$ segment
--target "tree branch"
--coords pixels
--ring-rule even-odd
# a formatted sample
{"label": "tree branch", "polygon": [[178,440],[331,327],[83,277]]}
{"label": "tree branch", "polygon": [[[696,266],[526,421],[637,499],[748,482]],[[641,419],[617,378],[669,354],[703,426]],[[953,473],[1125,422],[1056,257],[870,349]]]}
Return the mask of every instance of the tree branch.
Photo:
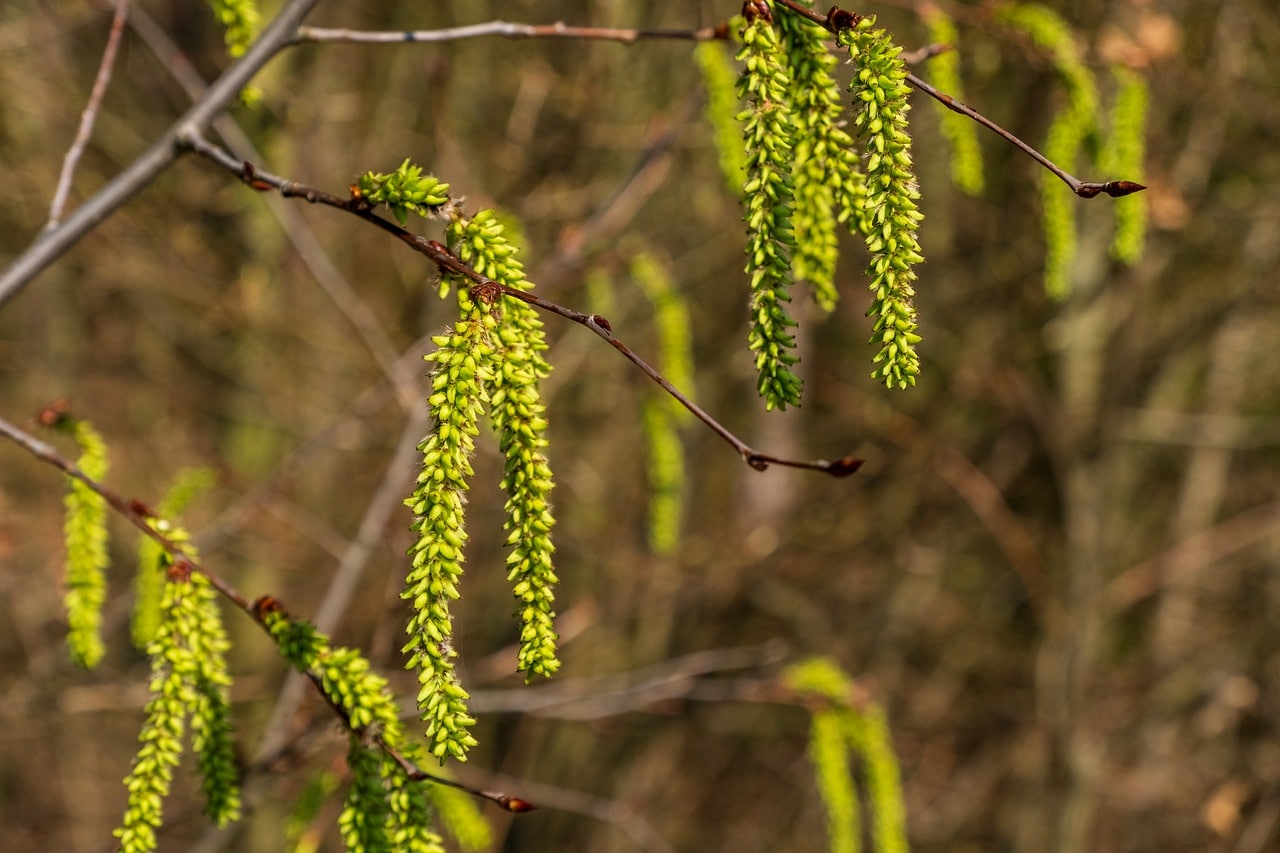
{"label": "tree branch", "polygon": [[129,0],[118,0],[108,38],[89,99],[82,113],[76,135],[64,158],[63,165],[51,204],[48,220],[45,227],[46,231],[56,227],[62,216],[70,191],[75,170],[90,138],[100,106],[111,78],[129,9]]}
{"label": "tree branch", "polygon": [[265,172],[246,161],[239,160],[195,132],[182,135],[180,142],[202,156],[230,172],[251,188],[261,191],[276,190],[284,197],[301,198],[313,204],[322,204],[350,213],[391,234],[431,260],[440,270],[470,280],[478,298],[493,300],[500,295],[516,299],[584,326],[605,340],[716,434],[733,447],[752,468],[762,471],[773,465],[820,471],[839,477],[852,475],[864,461],[848,455],[833,461],[787,459],[755,450],[672,385],[662,374],[642,359],[613,334],[609,320],[599,315],[585,313],[550,301],[529,292],[507,287],[480,274],[464,263],[440,242],[426,239],[376,215],[367,201],[357,196],[341,197]]}
{"label": "tree branch", "polygon": [[613,41],[630,44],[643,40],[680,40],[701,41],[727,38],[727,23],[695,30],[667,29],[620,29],[569,25],[561,21],[543,25],[533,25],[496,20],[484,23],[434,30],[400,31],[367,31],[300,26],[295,34],[292,44],[335,42],[366,44],[400,44],[437,43],[492,36],[515,38],[568,38]]}
{"label": "tree branch", "polygon": [[[141,502],[127,499],[85,474],[70,460],[60,454],[50,445],[27,433],[0,417],[0,434],[24,449],[36,458],[59,469],[68,476],[78,480],[104,499],[110,507],[162,547],[175,563],[204,576],[213,588],[248,616],[266,632],[268,615],[279,614],[291,619],[278,600],[268,595],[251,601],[218,575],[193,558],[185,547],[169,538],[149,523],[156,515]],[[368,732],[372,740],[415,781],[427,781],[456,788],[479,798],[488,800],[511,812],[524,812],[537,808],[526,800],[499,792],[487,791],[422,770],[376,733]],[[324,691],[318,674],[308,671],[306,675],[349,730],[358,733],[342,707]],[[63,415],[52,407],[42,414],[41,421],[51,424]]]}
{"label": "tree branch", "polygon": [[290,0],[240,59],[228,68],[210,87],[209,91],[128,167],[55,228],[44,232],[0,275],[0,307],[19,293],[28,283],[128,200],[145,188],[183,152],[178,140],[180,135],[204,131],[215,117],[224,110],[267,62],[287,45],[301,21],[320,0]]}

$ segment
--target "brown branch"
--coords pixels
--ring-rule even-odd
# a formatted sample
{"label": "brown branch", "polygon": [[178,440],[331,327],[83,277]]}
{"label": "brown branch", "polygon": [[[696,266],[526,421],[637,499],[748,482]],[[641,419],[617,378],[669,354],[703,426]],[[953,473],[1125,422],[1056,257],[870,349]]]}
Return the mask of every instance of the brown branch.
{"label": "brown branch", "polygon": [[335,42],[363,44],[404,44],[437,43],[492,36],[515,38],[567,38],[612,41],[629,44],[644,40],[678,40],[701,41],[727,38],[727,23],[695,30],[667,29],[620,29],[570,25],[560,21],[543,25],[533,25],[496,20],[485,23],[433,30],[401,31],[369,31],[301,26],[297,28],[292,44]]}
{"label": "brown branch", "polygon": [[75,170],[89,141],[102,101],[111,78],[129,9],[129,0],[116,0],[115,12],[108,38],[89,99],[82,113],[76,135],[65,156],[45,227],[46,231],[56,227],[60,222],[70,191]]}
{"label": "brown branch", "polygon": [[691,400],[614,335],[609,321],[600,315],[584,313],[521,290],[505,286],[480,274],[464,263],[443,244],[417,235],[375,214],[371,205],[365,199],[356,196],[342,197],[265,172],[248,162],[237,159],[194,132],[180,137],[180,143],[237,176],[245,184],[258,191],[275,190],[285,197],[296,198],[346,211],[391,234],[431,260],[441,271],[467,280],[483,294],[513,298],[586,327],[606,341],[717,435],[734,448],[749,466],[761,472],[772,465],[819,471],[838,477],[852,475],[864,461],[849,455],[832,461],[788,459],[757,451]]}
{"label": "brown branch", "polygon": [[[110,507],[158,544],[182,571],[199,573],[225,598],[250,617],[269,635],[267,616],[278,614],[290,618],[275,598],[265,596],[252,601],[191,555],[187,548],[164,535],[151,522],[157,516],[141,501],[127,499],[87,475],[50,445],[27,433],[0,417],[0,434],[27,451],[33,456],[81,482],[105,500]],[[524,812],[537,808],[526,800],[499,792],[487,791],[422,770],[379,735],[354,728],[343,707],[323,689],[320,675],[308,669],[305,673],[348,730],[359,735],[367,735],[415,781],[427,781],[456,788],[476,797],[490,801],[510,812]],[[51,407],[41,414],[41,422],[51,425],[67,416],[59,408]]]}
{"label": "brown branch", "polygon": [[995,133],[1026,154],[1069,186],[1074,194],[1082,198],[1092,198],[1102,194],[1117,198],[1144,190],[1146,186],[1127,180],[1114,180],[1103,182],[1088,182],[1082,181],[1059,167],[1036,149],[979,112],[939,90],[915,75],[908,73],[907,78],[908,83],[936,100],[948,109],[971,119]]}

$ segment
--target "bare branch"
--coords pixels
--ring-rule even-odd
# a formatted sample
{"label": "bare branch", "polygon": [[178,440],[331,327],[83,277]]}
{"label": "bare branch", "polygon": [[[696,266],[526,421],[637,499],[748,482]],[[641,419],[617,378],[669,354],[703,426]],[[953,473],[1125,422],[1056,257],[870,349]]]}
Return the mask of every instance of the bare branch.
{"label": "bare branch", "polygon": [[[7,438],[41,461],[51,465],[83,483],[106,501],[108,505],[162,547],[175,563],[181,563],[184,568],[203,575],[214,589],[257,623],[262,630],[267,630],[267,617],[276,613],[292,620],[278,600],[268,595],[251,601],[217,574],[203,565],[182,545],[173,541],[148,522],[156,516],[141,501],[127,499],[85,474],[70,460],[60,454],[50,445],[34,437],[0,417],[0,436]],[[377,734],[368,732],[372,740],[405,771],[410,779],[449,786],[494,803],[508,811],[518,813],[532,810],[537,807],[526,800],[499,792],[488,791],[424,771]],[[356,732],[344,709],[324,690],[319,674],[309,671],[306,675],[349,730]],[[63,414],[51,407],[40,419],[51,424]]]}
{"label": "bare branch", "polygon": [[12,299],[35,277],[128,200],[141,191],[174,162],[183,150],[177,143],[180,132],[201,132],[227,107],[265,64],[285,47],[303,18],[312,10],[319,0],[290,0],[240,59],[229,67],[209,89],[205,96],[195,104],[127,168],[60,224],[42,234],[0,274],[0,307]]}
{"label": "bare branch", "polygon": [[91,136],[100,106],[111,78],[129,9],[129,0],[117,0],[115,11],[107,42],[89,99],[82,113],[79,125],[72,144],[65,155],[55,192],[51,202],[48,220],[45,227],[46,231],[56,227],[62,216],[70,191],[75,170]]}
{"label": "bare branch", "polygon": [[667,29],[620,29],[569,25],[560,21],[543,25],[533,25],[496,20],[484,23],[434,30],[402,31],[365,31],[301,26],[297,28],[293,44],[335,42],[366,44],[407,44],[448,42],[481,37],[536,38],[565,38],[613,41],[630,44],[645,40],[677,40],[700,41],[727,38],[727,24],[693,30]]}
{"label": "bare branch", "polygon": [[393,235],[434,262],[440,270],[462,277],[472,282],[474,287],[519,300],[584,326],[605,340],[710,429],[733,447],[752,468],[762,471],[773,465],[820,471],[839,477],[852,475],[864,461],[849,455],[832,461],[787,459],[755,450],[672,385],[662,374],[642,359],[613,334],[609,320],[599,315],[585,313],[547,300],[532,293],[504,286],[478,273],[459,259],[441,243],[426,239],[376,215],[367,201],[355,196],[344,198],[268,173],[245,161],[238,160],[197,133],[182,135],[181,143],[235,175],[245,184],[258,191],[276,190],[286,197],[303,199],[311,203],[329,206],[351,213]]}

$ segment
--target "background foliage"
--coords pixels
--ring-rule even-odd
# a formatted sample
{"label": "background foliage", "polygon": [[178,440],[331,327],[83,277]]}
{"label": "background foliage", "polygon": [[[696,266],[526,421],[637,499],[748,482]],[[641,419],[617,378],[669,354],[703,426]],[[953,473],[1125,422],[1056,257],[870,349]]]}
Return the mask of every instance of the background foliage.
{"label": "background foliage", "polygon": [[[976,198],[952,190],[937,109],[915,94],[911,116],[927,264],[918,269],[923,365],[916,389],[890,393],[866,375],[865,250],[842,234],[838,310],[826,321],[797,293],[804,406],[764,415],[745,348],[740,207],[723,189],[690,43],[480,40],[435,46],[294,48],[260,77],[261,107],[235,114],[273,170],[338,192],[365,170],[390,171],[408,155],[467,196],[471,211],[497,204],[523,226],[527,275],[548,298],[586,308],[592,273],[610,274],[613,328],[640,352],[658,351],[650,299],[624,272],[641,251],[668,266],[675,290],[689,298],[697,399],[764,450],[869,459],[853,480],[747,469],[707,431],[681,426],[688,464],[681,548],[658,558],[648,544],[647,381],[582,328],[547,322],[549,456],[556,478],[561,674],[531,690],[515,672],[518,638],[504,563],[502,463],[489,436],[479,442],[468,512],[472,535],[454,631],[478,723],[467,779],[501,785],[544,806],[516,819],[491,811],[496,845],[506,850],[823,849],[826,820],[808,760],[810,714],[755,699],[787,659],[831,654],[884,704],[901,765],[915,850],[1265,850],[1280,834],[1277,444],[1280,174],[1276,14],[1262,0],[1090,3],[1052,3],[1073,25],[1090,68],[1118,59],[1146,65],[1152,84],[1145,199],[1152,227],[1144,260],[1128,269],[1111,260],[1111,208],[1072,200],[1080,228],[1068,299],[1046,298],[1039,168],[993,137],[981,136],[987,189]],[[401,696],[415,693],[400,663],[408,515],[370,532],[360,522],[389,470],[407,495],[415,460],[394,454],[402,435],[422,436],[414,396],[388,386],[387,352],[423,387],[422,351],[453,315],[423,259],[332,212],[287,205],[368,307],[366,342],[300,259],[266,201],[192,157],[172,169],[0,312],[0,400],[14,420],[66,395],[111,446],[111,481],[122,493],[158,501],[183,467],[213,465],[219,481],[183,515],[203,557],[249,594],[276,594],[298,615],[316,614],[354,547],[368,552],[333,641],[366,650]],[[68,661],[62,612],[61,480],[19,454],[4,452],[0,469],[0,820],[9,850],[102,850],[120,814],[148,679],[146,660],[130,646],[127,576],[112,574],[102,668],[88,676]],[[93,2],[15,0],[0,8],[0,258],[19,252],[38,230],[100,53],[110,13]],[[244,822],[222,835],[207,828],[187,769],[177,772],[162,848],[276,850],[291,813],[297,838],[335,846],[341,794],[321,795],[349,746],[321,702],[308,695],[288,721],[288,746],[250,780]],[[323,5],[310,24],[423,29],[493,19],[691,28],[725,19],[735,3],[541,2]],[[1045,53],[958,7],[966,100],[1025,138],[1040,142],[1064,98]],[[77,184],[81,198],[121,168],[188,104],[184,94],[140,37],[130,34]],[[230,613],[232,709],[247,762],[262,750],[285,667],[257,629]],[[223,33],[190,3],[143,3],[208,79],[226,62]],[[869,10],[909,48],[930,38],[910,3]],[[706,658],[731,673],[654,682],[661,673],[697,671]],[[114,537],[113,567],[134,560],[130,538]],[[617,672],[647,686],[621,692]]]}

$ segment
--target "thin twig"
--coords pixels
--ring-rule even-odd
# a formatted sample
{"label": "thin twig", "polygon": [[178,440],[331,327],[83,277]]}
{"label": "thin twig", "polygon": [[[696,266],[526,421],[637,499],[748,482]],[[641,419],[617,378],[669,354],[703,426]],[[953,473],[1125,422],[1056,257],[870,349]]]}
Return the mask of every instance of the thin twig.
{"label": "thin twig", "polygon": [[[1116,198],[1144,190],[1146,186],[1127,180],[1113,180],[1102,182],[1088,182],[1082,181],[1059,167],[1036,149],[979,112],[937,89],[914,74],[908,73],[906,77],[908,84],[938,101],[948,109],[972,120],[995,133],[1030,157],[1064,182],[1080,198],[1091,198],[1104,194]],[[863,16],[833,7],[825,16],[792,0],[775,0],[776,3],[838,35],[840,31],[856,26]]]}
{"label": "thin twig", "polygon": [[948,109],[971,119],[995,133],[1019,149],[1056,176],[1070,187],[1073,193],[1082,198],[1092,198],[1102,194],[1115,198],[1121,197],[1144,190],[1146,186],[1127,180],[1113,180],[1102,182],[1084,182],[1059,167],[1036,149],[979,112],[937,89],[914,74],[908,73],[907,78],[908,83],[936,100]]}
{"label": "thin twig", "polygon": [[515,38],[568,38],[612,41],[629,44],[644,40],[673,40],[702,41],[727,38],[727,24],[693,30],[673,29],[621,29],[570,25],[560,21],[543,25],[533,25],[496,20],[484,23],[434,30],[400,31],[370,31],[298,26],[293,44],[332,42],[367,44],[404,44],[437,43],[492,36]]}
{"label": "thin twig", "polygon": [[287,198],[301,198],[311,203],[334,207],[357,216],[396,237],[435,263],[440,270],[466,279],[495,296],[500,295],[520,300],[540,309],[584,326],[605,340],[716,434],[733,447],[752,468],[762,471],[773,465],[820,471],[839,477],[852,475],[864,461],[850,455],[834,460],[795,460],[763,453],[754,449],[677,389],[658,371],[642,359],[613,334],[609,321],[600,315],[584,313],[521,290],[505,286],[480,274],[464,263],[441,243],[424,238],[376,215],[366,200],[355,196],[345,198],[268,173],[248,162],[235,158],[197,133],[182,135],[179,142],[235,175],[247,185],[259,191],[276,190]]}
{"label": "thin twig", "polygon": [[[0,436],[7,438],[37,458],[79,481],[103,498],[110,507],[158,544],[174,561],[185,569],[203,575],[217,592],[254,620],[259,627],[267,631],[267,615],[279,614],[291,619],[276,599],[266,596],[251,601],[218,575],[192,556],[187,548],[164,535],[151,522],[157,516],[141,501],[127,499],[87,475],[50,445],[27,433],[0,417]],[[510,812],[524,812],[537,807],[526,800],[503,793],[483,790],[424,771],[377,734],[362,732],[353,727],[345,711],[324,689],[319,674],[309,671],[305,673],[349,730],[358,734],[369,734],[374,742],[405,771],[410,779],[446,785],[494,803]],[[50,410],[49,416],[41,418],[52,423],[61,413]]]}
{"label": "thin twig", "polygon": [[90,139],[97,115],[112,75],[129,8],[129,0],[116,0],[115,11],[108,38],[90,96],[81,116],[76,135],[65,156],[45,227],[46,231],[56,227],[61,219],[71,189],[74,173]]}
{"label": "thin twig", "polygon": [[[600,719],[652,707],[659,703],[684,697],[709,676],[722,677],[725,673],[744,670],[762,671],[781,663],[789,653],[785,643],[775,640],[764,644],[703,650],[636,670],[597,676],[563,679],[549,684],[514,688],[478,689],[471,691],[471,709],[481,714],[510,713],[577,721]],[[407,718],[418,713],[410,701],[403,706],[401,715]]]}
{"label": "thin twig", "polygon": [[[401,437],[376,492],[368,502],[356,535],[346,548],[329,582],[324,596],[311,621],[318,631],[329,633],[333,631],[348,606],[362,573],[376,546],[380,544],[391,512],[401,506],[401,496],[406,493],[413,474],[418,445],[428,426],[427,407],[420,405],[413,409],[402,430]],[[292,718],[302,697],[303,686],[298,676],[290,676],[279,693],[259,741],[258,755],[260,759],[281,750],[287,738],[288,723]]]}

